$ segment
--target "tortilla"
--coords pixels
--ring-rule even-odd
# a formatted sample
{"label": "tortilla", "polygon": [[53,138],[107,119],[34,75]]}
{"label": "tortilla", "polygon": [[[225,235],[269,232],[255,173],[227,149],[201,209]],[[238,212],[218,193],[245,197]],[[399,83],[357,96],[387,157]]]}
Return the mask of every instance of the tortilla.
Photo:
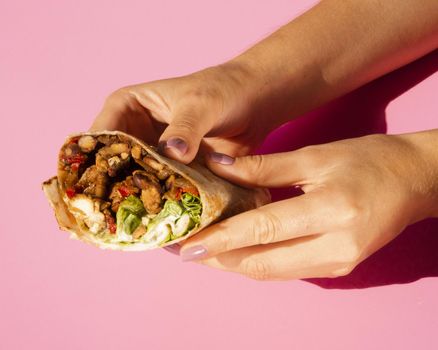
{"label": "tortilla", "polygon": [[269,191],[262,189],[248,189],[230,183],[215,175],[198,161],[186,165],[159,154],[157,149],[130,135],[119,131],[103,131],[91,133],[80,133],[69,136],[60,150],[58,162],[58,175],[42,183],[44,192],[54,210],[60,229],[70,232],[72,237],[105,249],[129,251],[141,251],[171,245],[186,239],[213,223],[241,212],[256,208],[270,201]]}

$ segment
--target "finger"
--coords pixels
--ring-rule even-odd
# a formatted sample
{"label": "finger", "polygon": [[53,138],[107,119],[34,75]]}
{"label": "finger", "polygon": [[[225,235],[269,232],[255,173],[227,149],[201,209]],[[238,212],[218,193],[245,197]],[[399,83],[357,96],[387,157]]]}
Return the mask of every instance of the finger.
{"label": "finger", "polygon": [[207,137],[203,137],[198,154],[202,154],[204,159],[209,156],[210,153],[214,152],[218,152],[229,155],[233,157],[242,156],[246,156],[253,150],[254,146],[250,143],[244,141],[238,138]]}
{"label": "finger", "polygon": [[333,218],[333,210],[331,206],[323,205],[319,199],[316,192],[269,204],[224,220],[203,230],[183,243],[181,250],[181,257],[185,261],[214,256],[224,252],[250,246],[262,245],[320,233],[329,226]]}
{"label": "finger", "polygon": [[170,253],[175,255],[179,255],[180,253],[180,248],[181,248],[179,244],[177,243],[173,244],[167,246],[164,246],[163,249]]}
{"label": "finger", "polygon": [[127,88],[123,88],[112,93],[106,100],[101,110],[93,122],[89,130],[90,132],[106,130],[117,130],[126,132],[149,143],[156,144],[158,140],[158,133],[147,110],[139,103],[135,95]]}
{"label": "finger", "polygon": [[306,178],[310,171],[310,161],[303,156],[303,151],[297,149],[297,151],[265,155],[253,155],[233,158],[225,154],[211,153],[206,159],[208,167],[216,174],[242,186],[252,187],[256,186],[261,187],[283,187],[306,183]]}
{"label": "finger", "polygon": [[106,99],[103,106],[101,110],[93,122],[89,130],[91,131],[123,129],[125,122],[123,116],[129,113],[132,113],[132,108],[133,104],[131,100],[133,95],[129,95],[124,89],[119,89],[110,94]]}
{"label": "finger", "polygon": [[265,246],[257,246],[244,248],[221,254],[214,257],[199,261],[202,264],[218,269],[241,274],[253,279],[260,280],[286,280],[308,278],[331,277],[343,276],[351,272],[356,264],[348,252],[344,252],[343,249],[336,249],[337,245],[337,236],[332,234],[298,238],[293,240],[275,243]]}
{"label": "finger", "polygon": [[202,139],[212,126],[212,122],[207,118],[202,118],[199,111],[192,109],[176,111],[168,126],[161,135],[159,143],[161,151],[166,155],[172,158],[180,161],[184,163],[189,163],[194,159],[198,151]]}

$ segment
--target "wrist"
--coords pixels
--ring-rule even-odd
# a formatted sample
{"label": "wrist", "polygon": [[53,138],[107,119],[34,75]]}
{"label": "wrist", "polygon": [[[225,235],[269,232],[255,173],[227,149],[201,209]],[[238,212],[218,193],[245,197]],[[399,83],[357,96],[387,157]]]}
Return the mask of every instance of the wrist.
{"label": "wrist", "polygon": [[248,93],[255,110],[264,118],[270,119],[276,128],[282,124],[293,119],[326,102],[323,96],[325,87],[320,75],[320,68],[309,57],[305,59],[298,56],[294,57],[279,49],[272,48],[271,50],[259,50],[249,51],[231,60],[230,64],[237,64],[244,67],[252,88]]}
{"label": "wrist", "polygon": [[232,114],[243,116],[251,123],[257,122],[260,127],[260,131],[263,131],[266,135],[284,122],[281,119],[281,107],[278,102],[279,96],[273,95],[272,87],[269,87],[266,81],[270,72],[263,72],[257,65],[245,59],[233,59],[222,64],[210,68],[219,79],[225,79],[226,82],[225,101],[231,101],[232,109]]}
{"label": "wrist", "polygon": [[414,195],[414,200],[418,199],[421,206],[419,218],[422,219],[429,217],[438,217],[438,133],[438,129],[428,131],[399,135],[409,146],[413,155],[412,162],[414,170],[414,174],[410,174],[411,188]]}

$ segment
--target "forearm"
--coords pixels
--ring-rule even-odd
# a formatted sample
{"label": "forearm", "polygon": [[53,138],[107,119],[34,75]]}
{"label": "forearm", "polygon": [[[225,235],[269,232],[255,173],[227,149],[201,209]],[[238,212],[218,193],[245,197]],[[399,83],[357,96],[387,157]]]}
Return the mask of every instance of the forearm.
{"label": "forearm", "polygon": [[231,61],[226,65],[243,67],[243,75],[247,82],[247,89],[256,110],[270,116],[277,116],[276,125],[280,124],[288,120],[352,90],[433,50],[438,45],[438,2],[434,0],[369,0],[365,1],[351,0],[325,0],[306,13],[286,25],[270,36]]}

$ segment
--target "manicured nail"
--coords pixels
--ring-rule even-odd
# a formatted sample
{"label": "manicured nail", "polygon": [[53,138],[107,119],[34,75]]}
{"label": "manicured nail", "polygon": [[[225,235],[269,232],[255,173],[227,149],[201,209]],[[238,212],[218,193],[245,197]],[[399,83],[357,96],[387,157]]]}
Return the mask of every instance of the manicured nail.
{"label": "manicured nail", "polygon": [[211,161],[222,164],[226,165],[230,165],[233,164],[235,159],[232,157],[225,154],[220,153],[216,152],[213,152],[209,154]]}
{"label": "manicured nail", "polygon": [[195,246],[188,248],[181,252],[181,257],[182,261],[191,261],[200,259],[206,256],[207,254],[207,249],[204,247],[200,245],[195,245]]}
{"label": "manicured nail", "polygon": [[183,155],[187,152],[188,146],[186,142],[180,138],[174,137],[175,138],[170,138],[170,139],[166,141],[165,148],[171,148],[175,149],[182,155]]}
{"label": "manicured nail", "polygon": [[176,243],[168,246],[166,246],[162,248],[170,253],[177,255],[179,255],[180,251],[180,245]]}

